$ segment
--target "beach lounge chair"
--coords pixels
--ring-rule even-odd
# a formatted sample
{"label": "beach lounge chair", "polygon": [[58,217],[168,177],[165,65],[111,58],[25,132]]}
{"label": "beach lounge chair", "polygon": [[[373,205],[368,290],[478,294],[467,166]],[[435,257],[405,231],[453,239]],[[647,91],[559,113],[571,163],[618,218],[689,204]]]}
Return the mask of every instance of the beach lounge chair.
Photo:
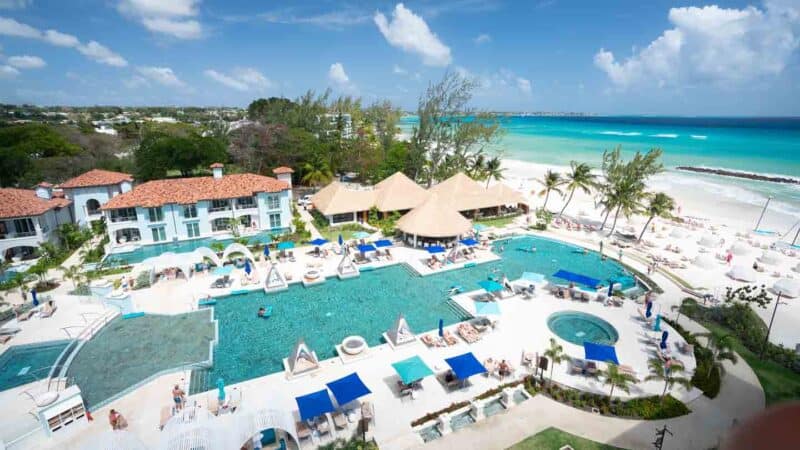
{"label": "beach lounge chair", "polygon": [[320,437],[326,434],[330,434],[331,430],[330,424],[326,415],[322,415],[315,420],[315,428]]}
{"label": "beach lounge chair", "polygon": [[451,369],[441,374],[438,377],[442,385],[448,390],[452,390],[461,387],[461,381],[455,375]]}
{"label": "beach lounge chair", "polygon": [[37,311],[33,310],[27,310],[29,311],[22,312],[17,314],[17,318],[18,322],[29,320],[35,313]]}
{"label": "beach lounge chair", "polygon": [[56,311],[57,310],[57,306],[53,303],[52,302],[48,302],[41,308],[39,316],[41,318],[48,318],[52,316]]}
{"label": "beach lounge chair", "polygon": [[582,359],[578,358],[571,358],[570,373],[575,374],[584,374],[586,369],[586,361]]}
{"label": "beach lounge chair", "polygon": [[296,430],[297,436],[300,441],[311,438],[312,435],[311,430],[304,421],[297,421],[296,424]]}
{"label": "beach lounge chair", "polygon": [[443,339],[445,343],[449,346],[450,346],[458,344],[458,340],[449,330],[445,330],[443,335]]}
{"label": "beach lounge chair", "polygon": [[364,401],[361,406],[361,414],[362,418],[367,424],[374,420],[374,410],[372,404],[368,401]]}
{"label": "beach lounge chair", "polygon": [[468,343],[474,343],[480,340],[480,334],[471,324],[467,323],[460,323],[457,328],[458,335]]}
{"label": "beach lounge chair", "polygon": [[595,376],[599,373],[599,369],[596,362],[592,361],[587,361],[585,367],[585,374],[591,376]]}
{"label": "beach lounge chair", "polygon": [[0,335],[0,344],[5,344],[9,342],[14,336],[13,334],[2,334],[4,335]]}
{"label": "beach lounge chair", "polygon": [[338,410],[331,414],[334,423],[335,429],[343,429],[347,428],[348,424],[347,418],[343,412]]}
{"label": "beach lounge chair", "polygon": [[486,317],[477,317],[469,321],[469,324],[473,326],[479,333],[485,332],[494,327],[495,323]]}
{"label": "beach lounge chair", "polygon": [[425,334],[419,339],[429,347],[442,347],[447,346],[447,343],[442,339],[432,334]]}

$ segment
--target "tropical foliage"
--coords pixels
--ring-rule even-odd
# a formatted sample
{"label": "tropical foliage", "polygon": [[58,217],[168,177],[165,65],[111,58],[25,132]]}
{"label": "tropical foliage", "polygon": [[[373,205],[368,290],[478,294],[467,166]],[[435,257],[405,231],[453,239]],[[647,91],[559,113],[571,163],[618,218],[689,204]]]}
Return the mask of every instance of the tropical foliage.
{"label": "tropical foliage", "polygon": [[539,196],[544,196],[544,202],[541,209],[545,210],[549,199],[550,193],[555,192],[564,195],[560,187],[566,182],[559,173],[548,169],[545,173],[542,179],[536,181],[543,187],[538,193]]}
{"label": "tropical foliage", "polygon": [[609,399],[610,401],[612,399],[615,388],[628,393],[630,392],[630,384],[636,383],[636,378],[628,373],[621,372],[616,364],[608,363],[606,370],[601,371],[601,375],[604,379],[604,384],[610,386]]}
{"label": "tropical foliage", "polygon": [[664,388],[661,395],[662,400],[666,395],[668,390],[672,389],[676,384],[688,388],[691,386],[691,380],[681,375],[684,373],[684,367],[679,364],[669,364],[659,358],[650,358],[648,361],[648,366],[650,373],[645,379],[647,381],[655,380],[664,382]]}
{"label": "tropical foliage", "polygon": [[648,196],[648,205],[643,209],[642,213],[646,214],[648,218],[639,236],[638,241],[641,241],[648,227],[653,219],[657,217],[666,218],[672,218],[672,212],[675,208],[675,201],[665,193],[659,192]]}
{"label": "tropical foliage", "polygon": [[550,361],[551,365],[550,370],[550,374],[549,379],[551,384],[552,384],[555,365],[566,361],[568,357],[564,351],[562,346],[553,338],[550,338],[550,345],[548,349],[543,353]]}
{"label": "tropical foliage", "polygon": [[589,196],[596,185],[596,175],[592,173],[592,168],[588,164],[571,161],[570,166],[570,171],[566,174],[564,183],[566,190],[569,194],[567,199],[559,213],[559,217],[562,216],[567,207],[570,203],[576,190],[580,190]]}

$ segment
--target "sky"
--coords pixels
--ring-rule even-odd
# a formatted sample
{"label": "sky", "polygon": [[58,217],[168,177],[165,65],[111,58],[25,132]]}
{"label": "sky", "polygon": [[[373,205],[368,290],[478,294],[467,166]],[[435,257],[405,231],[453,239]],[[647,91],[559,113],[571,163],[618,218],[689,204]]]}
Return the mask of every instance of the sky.
{"label": "sky", "polygon": [[0,0],[0,102],[48,105],[152,105],[245,106],[255,98],[273,96],[297,97],[308,89],[362,97],[366,104],[384,98],[407,110],[414,110],[423,90],[449,70],[473,78],[477,84],[472,106],[493,111],[546,111],[614,114],[800,116],[800,0],[720,1],[715,3],[623,0],[601,2],[585,0],[411,0],[401,3],[382,0],[311,1],[171,0]]}

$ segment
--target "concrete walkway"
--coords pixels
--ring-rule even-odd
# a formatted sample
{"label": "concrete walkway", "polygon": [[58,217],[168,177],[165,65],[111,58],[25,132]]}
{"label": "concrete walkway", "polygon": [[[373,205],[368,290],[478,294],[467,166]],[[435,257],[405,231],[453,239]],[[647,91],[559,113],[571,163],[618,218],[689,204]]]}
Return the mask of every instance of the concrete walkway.
{"label": "concrete walkway", "polygon": [[306,228],[311,234],[311,239],[323,238],[323,237],[315,226],[313,216],[305,209],[298,209],[300,217],[305,222]]}

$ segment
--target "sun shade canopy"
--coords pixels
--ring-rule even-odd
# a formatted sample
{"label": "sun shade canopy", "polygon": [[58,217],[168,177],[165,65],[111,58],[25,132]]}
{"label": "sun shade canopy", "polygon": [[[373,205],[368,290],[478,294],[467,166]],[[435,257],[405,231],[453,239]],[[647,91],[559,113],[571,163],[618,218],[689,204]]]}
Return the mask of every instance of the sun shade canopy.
{"label": "sun shade canopy", "polygon": [[315,246],[320,246],[325,244],[329,242],[328,240],[320,238],[319,238],[312,240],[310,243]]}
{"label": "sun shade canopy", "polygon": [[233,269],[233,265],[228,265],[226,266],[218,267],[214,269],[213,274],[215,276],[221,276],[230,275]]}
{"label": "sun shade canopy", "polygon": [[313,419],[327,413],[335,411],[327,390],[323,389],[300,397],[296,397],[296,401],[300,412],[300,416],[301,420],[306,420]]}
{"label": "sun shade canopy", "polygon": [[419,380],[428,376],[433,375],[433,371],[429,368],[419,356],[413,356],[413,357],[391,364],[400,377],[403,383],[408,384]]}
{"label": "sun shade canopy", "polygon": [[382,240],[378,240],[373,243],[375,247],[381,248],[386,247],[390,247],[394,244],[389,240],[384,239]]}
{"label": "sun shade canopy", "polygon": [[490,293],[499,291],[503,290],[503,286],[499,283],[495,281],[491,280],[483,280],[478,282],[478,285],[483,289]]}
{"label": "sun shade canopy", "polygon": [[293,249],[295,246],[294,242],[290,241],[285,241],[287,242],[281,242],[277,244],[277,249],[280,250],[284,250]]}
{"label": "sun shade canopy", "polygon": [[501,314],[500,308],[498,302],[487,302],[475,301],[475,310],[477,315],[497,315]]}
{"label": "sun shade canopy", "polygon": [[465,238],[467,239],[463,239],[459,242],[462,242],[460,243],[466,246],[474,246],[479,244],[480,243],[476,240],[472,238]]}
{"label": "sun shade canopy", "polygon": [[333,394],[340,407],[356,399],[371,393],[371,392],[366,386],[360,378],[355,372],[340,379],[327,383],[327,387]]}
{"label": "sun shade canopy", "polygon": [[470,377],[470,376],[487,372],[487,370],[476,358],[473,353],[469,352],[464,354],[450,358],[445,359],[445,362],[450,366],[456,377],[460,380],[464,380]]}
{"label": "sun shade canopy", "polygon": [[613,346],[589,342],[584,342],[585,358],[589,360],[594,360],[604,362],[609,362],[619,365],[615,349]]}
{"label": "sun shade canopy", "polygon": [[584,275],[568,271],[562,269],[558,271],[552,276],[576,283],[582,284],[586,286],[594,288],[601,284],[600,280]]}
{"label": "sun shade canopy", "polygon": [[363,253],[372,251],[376,251],[376,247],[370,244],[361,244],[363,245],[358,245],[358,250]]}
{"label": "sun shade canopy", "polygon": [[441,246],[431,246],[426,248],[429,253],[432,254],[442,253],[445,252],[445,248]]}

